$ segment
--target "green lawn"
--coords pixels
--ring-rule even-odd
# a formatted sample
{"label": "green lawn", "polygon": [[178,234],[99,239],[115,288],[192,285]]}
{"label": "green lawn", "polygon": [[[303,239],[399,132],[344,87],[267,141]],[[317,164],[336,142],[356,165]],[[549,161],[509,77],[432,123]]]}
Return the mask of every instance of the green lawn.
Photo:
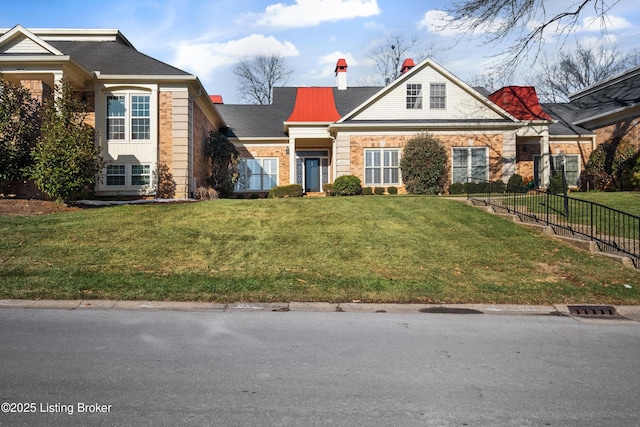
{"label": "green lawn", "polygon": [[601,204],[633,215],[640,216],[640,192],[597,192],[577,192],[568,194],[571,197],[576,198]]}
{"label": "green lawn", "polygon": [[184,204],[132,205],[30,217],[0,217],[0,298],[179,300],[230,302],[241,301],[333,301],[455,303],[601,303],[640,304],[640,272],[592,254],[578,250],[460,202],[434,197],[380,196],[289,199],[227,200]]}

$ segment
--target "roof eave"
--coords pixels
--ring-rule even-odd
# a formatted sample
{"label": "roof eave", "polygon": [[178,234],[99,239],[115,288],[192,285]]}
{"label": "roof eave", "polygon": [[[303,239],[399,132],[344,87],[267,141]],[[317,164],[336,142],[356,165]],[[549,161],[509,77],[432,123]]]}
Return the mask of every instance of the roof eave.
{"label": "roof eave", "polygon": [[375,129],[376,130],[382,128],[395,131],[402,130],[420,131],[433,130],[454,130],[465,129],[474,130],[472,129],[492,130],[496,129],[513,130],[520,128],[526,124],[522,122],[469,122],[465,123],[455,122],[431,123],[420,122],[414,123],[397,123],[383,122],[377,123],[337,122],[329,125],[329,131],[348,130]]}

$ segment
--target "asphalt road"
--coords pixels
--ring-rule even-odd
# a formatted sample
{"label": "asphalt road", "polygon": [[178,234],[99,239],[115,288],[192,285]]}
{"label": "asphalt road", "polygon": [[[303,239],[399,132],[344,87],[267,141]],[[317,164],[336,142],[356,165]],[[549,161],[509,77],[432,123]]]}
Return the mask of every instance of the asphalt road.
{"label": "asphalt road", "polygon": [[311,425],[378,426],[640,426],[640,323],[614,321],[586,323],[568,317],[496,315],[276,312],[199,312],[115,310],[56,310],[0,308],[0,425],[132,425],[211,425],[232,426]]}

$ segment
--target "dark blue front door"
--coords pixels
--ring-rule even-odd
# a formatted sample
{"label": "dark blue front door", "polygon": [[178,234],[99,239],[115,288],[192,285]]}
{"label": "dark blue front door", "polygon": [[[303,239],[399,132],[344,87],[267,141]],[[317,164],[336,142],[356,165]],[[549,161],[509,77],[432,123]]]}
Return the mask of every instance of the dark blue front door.
{"label": "dark blue front door", "polygon": [[305,192],[320,192],[320,159],[316,158],[306,158],[304,162],[305,166]]}

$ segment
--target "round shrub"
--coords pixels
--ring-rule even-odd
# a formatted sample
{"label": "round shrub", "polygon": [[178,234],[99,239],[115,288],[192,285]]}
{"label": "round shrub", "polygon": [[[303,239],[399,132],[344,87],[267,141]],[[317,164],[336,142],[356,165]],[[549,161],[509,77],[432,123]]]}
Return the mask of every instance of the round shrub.
{"label": "round shrub", "polygon": [[333,196],[334,194],[333,184],[329,183],[325,184],[324,184],[322,188],[325,193],[326,196]]}
{"label": "round shrub", "polygon": [[549,185],[547,189],[548,192],[552,194],[564,194],[563,177],[561,173],[556,173],[551,177]]}
{"label": "round shrub", "polygon": [[383,187],[375,187],[374,190],[374,194],[377,195],[383,195],[385,192],[385,188]]}
{"label": "round shrub", "polygon": [[268,198],[275,198],[296,197],[303,197],[303,192],[301,184],[292,184],[290,185],[274,187],[269,191]]}
{"label": "round shrub", "polygon": [[390,194],[398,194],[398,190],[397,187],[393,186],[389,186],[388,188],[387,186],[387,193]]}
{"label": "round shrub", "polygon": [[370,187],[363,187],[362,190],[362,195],[372,195],[373,193],[373,189]]}
{"label": "round shrub", "polygon": [[338,196],[345,196],[356,195],[361,194],[362,190],[361,184],[361,180],[357,176],[353,175],[344,175],[337,178],[334,182],[334,194]]}
{"label": "round shrub", "polygon": [[518,174],[513,174],[509,179],[507,185],[507,190],[511,192],[520,192],[525,193],[528,191],[528,187],[525,184],[524,180],[522,176]]}
{"label": "round shrub", "polygon": [[442,142],[427,133],[420,133],[408,141],[404,149],[402,157],[400,161],[400,167],[404,184],[408,193],[413,194],[439,194],[443,192],[446,179],[448,175],[448,158],[446,150]]}

